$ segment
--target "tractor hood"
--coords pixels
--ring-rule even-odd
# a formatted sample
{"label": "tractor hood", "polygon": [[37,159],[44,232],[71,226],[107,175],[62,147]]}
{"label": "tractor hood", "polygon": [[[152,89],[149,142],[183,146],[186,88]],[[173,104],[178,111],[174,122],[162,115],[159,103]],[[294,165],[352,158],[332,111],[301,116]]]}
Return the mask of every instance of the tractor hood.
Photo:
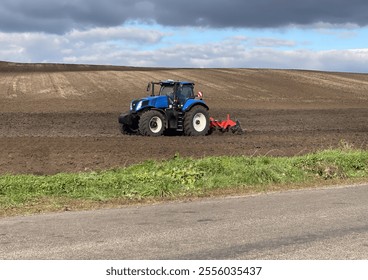
{"label": "tractor hood", "polygon": [[150,96],[148,97],[134,100],[131,102],[130,109],[131,112],[138,112],[146,108],[150,108],[154,107],[155,108],[159,108],[163,109],[168,108],[169,104],[168,97],[166,96]]}

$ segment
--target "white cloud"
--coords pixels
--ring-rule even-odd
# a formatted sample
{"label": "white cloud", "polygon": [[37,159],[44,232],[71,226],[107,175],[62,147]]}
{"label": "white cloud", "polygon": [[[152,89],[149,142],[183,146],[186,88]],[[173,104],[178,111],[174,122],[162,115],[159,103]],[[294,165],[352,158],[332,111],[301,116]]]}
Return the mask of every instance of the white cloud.
{"label": "white cloud", "polygon": [[256,38],[254,41],[254,45],[258,47],[292,47],[296,45],[296,42],[289,40],[284,40],[273,38]]}
{"label": "white cloud", "polygon": [[293,24],[289,27],[307,28],[310,29],[331,30],[341,29],[348,30],[354,30],[360,27],[359,26],[357,23],[348,22],[336,23],[332,23],[321,21],[310,24],[307,25]]}
{"label": "white cloud", "polygon": [[271,38],[251,38],[243,36],[226,37],[223,41],[193,44],[195,43],[165,44],[161,41],[170,40],[171,35],[154,29],[150,30],[137,27],[115,27],[113,28],[94,28],[87,30],[74,30],[64,35],[53,35],[41,33],[0,33],[0,60],[24,62],[53,62],[141,66],[188,67],[231,67],[308,69],[334,71],[368,72],[368,49],[326,50],[318,51],[299,49],[294,41],[282,40]]}
{"label": "white cloud", "polygon": [[94,41],[119,40],[124,41],[142,43],[148,43],[152,44],[157,43],[164,37],[164,33],[156,30],[147,30],[131,27],[124,27],[120,26],[118,27],[114,27],[104,28],[100,27],[87,30],[80,31],[75,29],[65,35],[65,37],[71,40]]}
{"label": "white cloud", "polygon": [[[142,29],[135,27],[122,27],[94,28],[87,30],[73,30],[63,35],[40,33],[8,33],[0,32],[0,60],[16,61],[23,62],[66,62],[71,61],[77,63],[80,56],[82,62],[88,63],[88,59],[93,63],[104,63],[103,58],[106,53],[110,53],[117,50],[128,49],[136,49],[145,45],[150,46],[159,43],[164,36],[169,35],[157,30]],[[104,55],[98,56],[104,51]]]}

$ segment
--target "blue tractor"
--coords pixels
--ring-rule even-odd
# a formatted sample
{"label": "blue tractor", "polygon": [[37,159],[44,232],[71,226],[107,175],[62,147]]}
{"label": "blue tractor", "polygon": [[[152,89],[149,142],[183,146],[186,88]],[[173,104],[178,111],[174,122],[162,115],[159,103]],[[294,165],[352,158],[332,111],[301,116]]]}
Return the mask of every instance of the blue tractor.
{"label": "blue tractor", "polygon": [[[167,80],[166,81],[150,82],[147,87],[147,91],[151,92],[150,96],[143,98],[133,100],[130,105],[130,111],[125,114],[120,114],[119,119],[120,129],[123,134],[138,134],[146,136],[159,136],[168,131],[172,131],[190,136],[202,136],[208,134],[210,127],[209,108],[202,99],[202,93],[194,94],[194,82]],[[158,93],[154,92],[158,85],[160,87]]]}

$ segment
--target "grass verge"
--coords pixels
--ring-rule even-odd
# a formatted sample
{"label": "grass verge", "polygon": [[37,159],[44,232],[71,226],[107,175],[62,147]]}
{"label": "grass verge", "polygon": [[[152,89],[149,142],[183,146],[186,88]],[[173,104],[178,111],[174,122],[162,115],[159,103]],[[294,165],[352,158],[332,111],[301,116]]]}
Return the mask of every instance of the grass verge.
{"label": "grass verge", "polygon": [[143,163],[125,168],[96,172],[70,174],[64,173],[47,176],[25,175],[0,175],[0,216],[53,211],[96,208],[151,201],[169,200],[181,198],[210,196],[215,194],[256,193],[282,189],[289,189],[297,187],[309,187],[314,185],[355,180],[366,181],[368,177],[368,151],[347,149],[340,148],[301,156],[289,157],[270,157],[266,156],[258,157],[208,157],[200,159],[184,158],[177,155],[173,158],[165,161],[147,161]]}

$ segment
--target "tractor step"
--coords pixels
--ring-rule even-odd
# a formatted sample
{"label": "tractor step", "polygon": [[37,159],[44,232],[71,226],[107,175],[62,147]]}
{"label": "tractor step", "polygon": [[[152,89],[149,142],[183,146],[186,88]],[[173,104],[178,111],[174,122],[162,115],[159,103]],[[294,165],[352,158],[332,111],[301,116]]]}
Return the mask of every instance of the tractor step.
{"label": "tractor step", "polygon": [[177,128],[176,130],[180,132],[184,131],[184,113],[182,112],[178,112],[177,123]]}

